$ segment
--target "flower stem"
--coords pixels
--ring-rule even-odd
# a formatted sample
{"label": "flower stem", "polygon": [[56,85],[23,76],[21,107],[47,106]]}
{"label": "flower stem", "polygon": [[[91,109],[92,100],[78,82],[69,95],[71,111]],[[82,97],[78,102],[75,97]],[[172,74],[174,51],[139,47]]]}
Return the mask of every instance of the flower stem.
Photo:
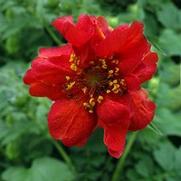
{"label": "flower stem", "polygon": [[61,43],[61,42],[54,33],[48,26],[45,26],[45,28],[48,33],[54,42],[58,45],[62,44]]}
{"label": "flower stem", "polygon": [[121,158],[120,158],[118,162],[115,170],[113,174],[112,181],[120,181],[120,177],[122,170],[124,166],[125,161],[128,155],[135,140],[138,133],[139,132],[133,132],[129,139],[125,149],[124,153]]}
{"label": "flower stem", "polygon": [[72,162],[70,158],[63,148],[57,141],[53,141],[53,143],[56,148],[63,159],[67,164],[68,166],[72,171],[72,172],[76,173],[75,167],[74,167]]}

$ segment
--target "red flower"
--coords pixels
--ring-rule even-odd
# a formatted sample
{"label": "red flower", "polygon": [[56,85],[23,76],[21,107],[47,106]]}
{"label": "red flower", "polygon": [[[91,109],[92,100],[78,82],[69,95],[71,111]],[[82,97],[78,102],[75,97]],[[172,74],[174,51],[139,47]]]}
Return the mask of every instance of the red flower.
{"label": "red flower", "polygon": [[116,158],[120,157],[124,149],[126,135],[129,130],[133,131],[145,128],[153,118],[155,109],[155,105],[152,101],[148,99],[147,92],[140,87],[142,83],[150,79],[156,71],[157,54],[150,50],[150,45],[143,34],[143,24],[139,22],[135,22],[129,25],[125,24],[113,29],[109,27],[106,21],[103,17],[98,17],[85,15],[81,15],[75,25],[71,16],[61,17],[57,19],[53,22],[53,26],[64,36],[68,43],[64,46],[51,48],[43,48],[39,50],[38,57],[33,60],[31,68],[26,73],[24,77],[24,82],[30,86],[30,93],[32,96],[47,97],[54,101],[48,116],[48,123],[50,134],[56,139],[60,140],[67,146],[81,145],[85,144],[88,138],[93,131],[98,126],[104,129],[104,142],[107,147],[110,154]]}

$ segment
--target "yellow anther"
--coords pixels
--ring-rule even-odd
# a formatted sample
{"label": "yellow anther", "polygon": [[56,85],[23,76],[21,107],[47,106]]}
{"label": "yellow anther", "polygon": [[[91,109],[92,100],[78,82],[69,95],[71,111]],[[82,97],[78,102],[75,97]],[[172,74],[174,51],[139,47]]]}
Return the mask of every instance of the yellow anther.
{"label": "yellow anther", "polygon": [[117,90],[114,91],[115,94],[119,93],[120,90],[119,89]]}
{"label": "yellow anther", "polygon": [[102,64],[102,66],[100,66],[104,69],[107,69],[107,65],[105,59],[99,59],[99,60]]}
{"label": "yellow anther", "polygon": [[106,90],[106,93],[110,93],[111,91],[110,90]]}
{"label": "yellow anther", "polygon": [[87,87],[83,87],[85,88],[82,88],[83,93],[85,94],[87,90]]}
{"label": "yellow anther", "polygon": [[80,60],[79,58],[78,60],[78,58],[73,52],[70,56],[69,62],[71,62],[71,66],[70,67],[73,71],[77,71],[77,65],[79,64]]}
{"label": "yellow anther", "polygon": [[111,80],[109,83],[109,86],[112,86],[113,84],[113,82]]}
{"label": "yellow anther", "polygon": [[99,103],[101,103],[104,98],[102,97],[104,96],[98,96],[97,101]]}
{"label": "yellow anther", "polygon": [[76,57],[74,53],[73,52],[70,56],[69,62],[73,62],[74,61]]}
{"label": "yellow anther", "polygon": [[93,108],[95,105],[95,103],[94,98],[90,98],[89,103]]}
{"label": "yellow anther", "polygon": [[[93,113],[93,107],[95,106],[95,102],[90,100],[89,99],[89,103],[85,102],[84,101],[83,105],[85,108],[86,109],[87,109],[89,113]],[[92,99],[92,98],[91,97],[91,99]]]}
{"label": "yellow anther", "polygon": [[67,90],[68,90],[72,89],[73,85],[74,87],[75,81],[68,83],[66,89]]}
{"label": "yellow anther", "polygon": [[65,76],[66,80],[69,81],[70,80],[70,76]]}
{"label": "yellow anther", "polygon": [[107,77],[109,78],[113,76],[114,71],[113,70],[109,70],[108,72],[108,76]]}
{"label": "yellow anther", "polygon": [[113,74],[115,72],[113,70],[109,70],[108,73],[109,74]]}
{"label": "yellow anther", "polygon": [[93,110],[91,109],[90,108],[89,113],[93,113]]}
{"label": "yellow anther", "polygon": [[77,65],[73,63],[73,65],[72,63],[70,67],[73,71],[77,71]]}
{"label": "yellow anther", "polygon": [[101,66],[103,69],[107,69],[107,65],[103,65]]}
{"label": "yellow anther", "polygon": [[118,80],[116,79],[114,80],[113,81],[114,84],[118,83]]}
{"label": "yellow anther", "polygon": [[114,87],[112,89],[113,92],[115,93],[119,92],[120,88],[120,85],[118,84],[114,84]]}
{"label": "yellow anther", "polygon": [[119,73],[119,68],[117,66],[115,69],[116,74],[118,71]]}

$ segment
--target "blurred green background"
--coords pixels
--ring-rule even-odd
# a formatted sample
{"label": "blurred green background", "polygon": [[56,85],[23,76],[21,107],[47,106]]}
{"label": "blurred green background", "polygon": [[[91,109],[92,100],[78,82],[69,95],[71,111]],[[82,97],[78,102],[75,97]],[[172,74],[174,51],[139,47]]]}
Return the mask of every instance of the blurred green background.
{"label": "blurred green background", "polygon": [[[145,35],[153,45],[153,49],[158,52],[160,58],[157,73],[153,79],[143,86],[148,88],[152,99],[157,103],[157,112],[152,125],[137,134],[130,149],[126,159],[122,158],[122,167],[119,171],[118,181],[181,181],[181,95],[180,74],[181,48],[181,0],[81,0],[0,0],[0,180],[5,181],[69,181],[73,180],[88,181],[111,181],[117,167],[120,163],[120,161],[110,157],[107,152],[102,140],[103,133],[102,130],[97,130],[91,138],[86,146],[82,148],[67,148],[56,142],[49,136],[47,128],[47,113],[51,104],[44,98],[34,98],[29,96],[28,89],[22,82],[22,77],[30,62],[36,55],[39,47],[47,47],[56,46],[60,43],[65,43],[64,39],[52,28],[50,24],[52,20],[59,16],[66,15],[72,15],[76,18],[81,13],[86,13],[105,16],[113,28],[122,23],[140,20],[144,22],[145,26]],[[128,136],[128,141],[132,134],[131,132]]]}

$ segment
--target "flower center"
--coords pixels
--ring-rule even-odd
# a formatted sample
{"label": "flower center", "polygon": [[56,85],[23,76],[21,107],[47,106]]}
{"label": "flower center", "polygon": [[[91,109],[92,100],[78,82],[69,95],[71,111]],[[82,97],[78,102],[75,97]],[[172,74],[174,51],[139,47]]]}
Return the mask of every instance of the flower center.
{"label": "flower center", "polygon": [[75,97],[75,94],[83,95],[83,97],[85,101],[83,105],[88,112],[93,113],[96,104],[100,104],[104,98],[105,93],[106,94],[118,94],[123,95],[124,93],[127,89],[125,81],[121,76],[118,66],[119,61],[115,59],[111,58],[103,59],[98,58],[95,60],[90,62],[89,66],[83,70],[79,68],[79,61],[78,57],[76,57],[74,53],[70,57],[71,66],[69,67],[74,71],[75,71],[77,76],[73,78],[66,76],[66,80],[65,89],[69,96],[70,94]]}

